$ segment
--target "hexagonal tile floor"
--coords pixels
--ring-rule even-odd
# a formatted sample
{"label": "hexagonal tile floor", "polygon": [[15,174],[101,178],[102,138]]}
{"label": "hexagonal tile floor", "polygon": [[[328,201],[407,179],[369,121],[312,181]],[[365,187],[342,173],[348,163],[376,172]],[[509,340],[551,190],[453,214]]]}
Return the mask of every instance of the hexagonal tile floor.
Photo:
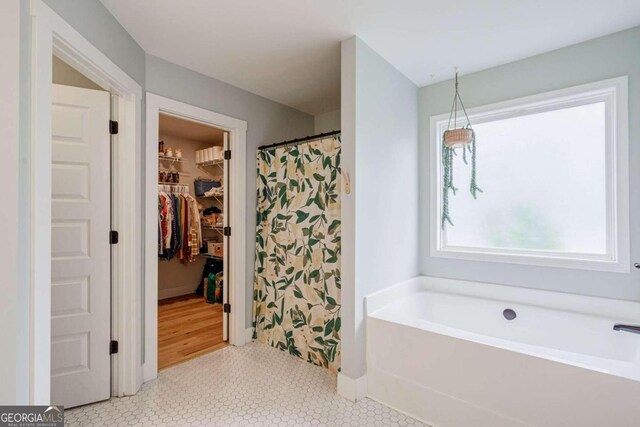
{"label": "hexagonal tile floor", "polygon": [[108,401],[65,411],[66,425],[71,426],[299,426],[425,426],[419,422],[370,399],[363,399],[355,404],[336,394],[336,377],[326,370],[266,345],[252,343],[242,347],[228,347],[162,371],[156,380],[144,385],[137,395]]}

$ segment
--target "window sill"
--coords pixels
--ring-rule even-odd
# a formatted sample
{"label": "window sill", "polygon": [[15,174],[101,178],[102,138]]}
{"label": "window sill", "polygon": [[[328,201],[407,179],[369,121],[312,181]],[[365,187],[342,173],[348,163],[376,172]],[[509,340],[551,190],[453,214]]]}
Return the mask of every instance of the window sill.
{"label": "window sill", "polygon": [[630,273],[630,260],[626,257],[621,257],[617,259],[609,258],[604,255],[572,254],[560,254],[552,255],[547,252],[539,253],[532,251],[516,251],[509,253],[487,249],[456,247],[432,248],[430,255],[435,258],[439,258],[496,263],[526,265],[530,266],[572,269],[622,273]]}

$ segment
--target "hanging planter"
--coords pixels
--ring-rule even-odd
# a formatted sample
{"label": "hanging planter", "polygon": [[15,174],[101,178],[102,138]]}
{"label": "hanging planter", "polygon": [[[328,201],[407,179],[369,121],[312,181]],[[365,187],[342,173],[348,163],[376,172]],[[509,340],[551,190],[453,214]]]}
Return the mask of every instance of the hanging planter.
{"label": "hanging planter", "polygon": [[456,148],[471,144],[473,139],[473,130],[470,128],[461,128],[459,129],[448,130],[444,132],[443,137],[445,146],[449,148]]}
{"label": "hanging planter", "polygon": [[[457,190],[453,182],[453,157],[458,155],[456,150],[462,150],[462,161],[468,165],[467,156],[468,152],[471,157],[471,171],[470,192],[475,199],[478,193],[483,191],[477,186],[476,179],[476,146],[475,133],[472,127],[458,90],[458,74],[456,71],[455,80],[455,93],[447,128],[444,132],[442,138],[442,181],[443,185],[442,194],[442,209],[441,226],[443,230],[447,223],[454,226],[450,216],[448,203],[450,190],[455,195]],[[458,101],[466,119],[466,126],[457,129],[457,121]],[[453,117],[453,129],[451,126],[451,121]]]}

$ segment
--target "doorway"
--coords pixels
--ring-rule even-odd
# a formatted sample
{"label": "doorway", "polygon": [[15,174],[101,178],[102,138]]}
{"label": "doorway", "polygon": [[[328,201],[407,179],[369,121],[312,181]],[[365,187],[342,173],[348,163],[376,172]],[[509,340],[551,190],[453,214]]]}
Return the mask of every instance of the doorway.
{"label": "doorway", "polygon": [[[171,365],[227,344],[241,346],[250,339],[245,314],[248,306],[246,284],[246,142],[247,122],[238,119],[153,94],[147,92],[145,198],[145,236],[144,349],[143,380],[148,381],[157,377],[159,368]],[[185,245],[183,240],[182,261],[172,244],[164,244],[172,251],[170,260],[162,259],[169,254],[160,254],[158,237],[162,235],[159,213],[159,196],[168,191],[195,198],[201,218],[202,228],[197,250],[184,252]],[[193,347],[180,353],[172,339],[183,340],[185,323],[172,325],[167,328],[159,323],[160,316],[176,319],[182,314],[192,312],[195,320],[199,317],[191,303],[205,310],[200,315],[207,324],[185,333],[189,340],[197,330],[204,335],[192,340]],[[191,142],[184,142],[184,135],[199,129],[209,135],[199,142],[196,134],[191,134]],[[166,357],[159,353],[167,342],[172,346],[173,355]],[[163,132],[168,123],[175,130]],[[175,149],[180,148],[180,162]],[[208,342],[197,342],[207,336]],[[222,335],[222,342],[214,337]],[[188,258],[193,255],[195,259],[189,262]],[[173,314],[165,314],[172,309]]]}
{"label": "doorway", "polygon": [[[31,141],[24,154],[28,160],[29,178],[20,182],[20,189],[31,201],[27,215],[28,257],[25,261],[29,269],[27,296],[30,305],[28,342],[28,377],[24,379],[28,392],[30,404],[51,404],[52,328],[52,189],[52,155],[53,55],[62,60],[111,95],[112,113],[119,123],[119,133],[111,137],[113,145],[114,171],[111,226],[120,233],[119,243],[111,247],[112,265],[112,291],[110,321],[111,339],[119,344],[118,352],[110,355],[110,396],[134,395],[142,385],[143,377],[141,337],[143,333],[143,317],[138,307],[142,306],[141,231],[136,222],[141,216],[141,192],[136,185],[136,175],[141,176],[141,160],[136,147],[141,147],[142,90],[140,85],[117,66],[45,4],[40,0],[30,3],[31,27],[31,41],[29,123],[29,137]],[[111,342],[106,341],[106,351],[110,354]],[[78,355],[90,356],[89,352],[77,352]]]}
{"label": "doorway", "polygon": [[69,408],[108,399],[111,394],[111,263],[109,233],[111,226],[111,163],[103,161],[112,157],[109,127],[111,116],[111,94],[90,80],[60,59],[53,56],[51,123],[51,377],[51,401]]}
{"label": "doorway", "polygon": [[226,276],[228,237],[227,232],[228,194],[231,187],[228,177],[228,166],[224,156],[228,149],[229,133],[222,129],[165,113],[159,113],[158,172],[158,370],[163,369],[226,346],[228,342],[228,314],[224,309],[228,304],[228,281]]}

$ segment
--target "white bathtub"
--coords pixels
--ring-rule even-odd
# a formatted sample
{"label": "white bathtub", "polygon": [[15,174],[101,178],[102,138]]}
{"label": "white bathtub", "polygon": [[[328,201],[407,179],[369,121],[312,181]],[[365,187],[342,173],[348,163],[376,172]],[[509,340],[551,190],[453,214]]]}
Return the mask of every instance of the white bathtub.
{"label": "white bathtub", "polygon": [[[370,397],[437,427],[500,427],[504,426],[577,427],[640,427],[640,335],[612,330],[614,323],[640,324],[640,303],[613,300],[471,282],[425,277],[419,277],[367,297],[367,384]],[[513,309],[518,317],[508,321],[503,315],[505,309]]]}

